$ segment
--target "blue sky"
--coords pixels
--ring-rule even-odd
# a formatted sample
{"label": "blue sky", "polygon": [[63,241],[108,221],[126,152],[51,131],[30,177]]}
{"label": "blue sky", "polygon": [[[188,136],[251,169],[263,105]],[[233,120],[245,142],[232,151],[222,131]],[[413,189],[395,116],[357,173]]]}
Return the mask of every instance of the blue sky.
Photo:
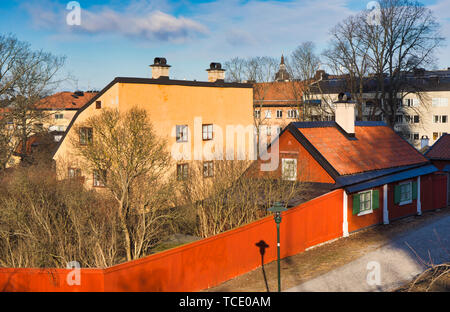
{"label": "blue sky", "polygon": [[[206,70],[210,62],[224,62],[232,57],[265,56],[278,56],[290,54],[297,45],[304,41],[314,41],[320,49],[326,46],[329,29],[347,16],[366,7],[369,1],[341,0],[291,0],[287,1],[263,0],[227,0],[223,1],[203,0],[199,1],[189,0],[176,1],[170,0],[133,0],[125,1],[79,0],[81,11],[81,26],[67,26],[66,21],[68,0],[9,0],[0,2],[0,28],[2,33],[13,33],[20,39],[31,43],[34,48],[47,50],[55,54],[68,56],[64,71],[77,78],[77,82],[67,82],[60,88],[69,90],[80,89],[101,89],[117,76],[150,77],[150,66],[155,56],[165,56],[171,66],[171,77],[175,79],[207,80]],[[444,37],[450,37],[450,0],[428,0],[422,1],[432,9],[442,24]],[[450,67],[450,49],[446,47],[439,52],[438,68]]]}

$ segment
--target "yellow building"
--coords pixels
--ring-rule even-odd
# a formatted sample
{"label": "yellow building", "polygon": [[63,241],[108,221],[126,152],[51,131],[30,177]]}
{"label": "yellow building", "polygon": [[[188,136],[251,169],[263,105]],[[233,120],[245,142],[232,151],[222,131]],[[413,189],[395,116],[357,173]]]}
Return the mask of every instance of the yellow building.
{"label": "yellow building", "polygon": [[[240,153],[244,153],[246,157],[252,157],[253,135],[253,93],[251,84],[227,83],[223,81],[224,73],[219,63],[212,63],[208,72],[208,82],[202,81],[170,80],[169,75],[169,66],[164,58],[156,58],[152,67],[152,78],[116,78],[79,110],[72,120],[53,157],[56,162],[58,173],[60,177],[72,176],[81,172],[84,176],[87,186],[98,186],[98,181],[94,181],[94,174],[83,168],[81,162],[77,157],[69,138],[81,134],[75,133],[74,126],[81,123],[106,108],[118,109],[121,113],[133,107],[142,108],[146,110],[157,135],[167,140],[168,146],[173,156],[176,151],[188,151],[183,159],[174,159],[174,166],[181,175],[187,171],[191,162],[195,160],[206,161],[203,150],[205,145],[212,146],[216,153],[221,152],[225,160],[231,149],[236,160],[240,157]],[[245,134],[245,147],[237,146]]]}

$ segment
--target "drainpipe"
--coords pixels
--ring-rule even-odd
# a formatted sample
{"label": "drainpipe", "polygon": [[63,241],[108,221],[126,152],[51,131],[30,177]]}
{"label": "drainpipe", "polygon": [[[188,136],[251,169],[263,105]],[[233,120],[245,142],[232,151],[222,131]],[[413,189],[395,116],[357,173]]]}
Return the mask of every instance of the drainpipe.
{"label": "drainpipe", "polygon": [[343,193],[343,237],[347,237],[349,236],[348,229],[348,197],[346,192],[344,188]]}
{"label": "drainpipe", "polygon": [[420,186],[421,182],[421,178],[422,177],[418,176],[417,187],[417,213],[419,216],[422,215],[421,202],[421,188]]}
{"label": "drainpipe", "polygon": [[383,187],[383,223],[385,224],[389,224],[389,220],[388,203],[388,186],[386,183]]}

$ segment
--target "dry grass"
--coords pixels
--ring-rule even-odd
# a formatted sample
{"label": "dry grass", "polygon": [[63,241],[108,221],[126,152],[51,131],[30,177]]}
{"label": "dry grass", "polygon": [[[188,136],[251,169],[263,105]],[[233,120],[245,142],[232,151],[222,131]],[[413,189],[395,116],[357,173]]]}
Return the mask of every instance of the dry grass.
{"label": "dry grass", "polygon": [[446,264],[435,265],[431,267],[422,273],[417,276],[413,281],[401,287],[396,290],[398,292],[450,292],[450,263],[444,263]]}

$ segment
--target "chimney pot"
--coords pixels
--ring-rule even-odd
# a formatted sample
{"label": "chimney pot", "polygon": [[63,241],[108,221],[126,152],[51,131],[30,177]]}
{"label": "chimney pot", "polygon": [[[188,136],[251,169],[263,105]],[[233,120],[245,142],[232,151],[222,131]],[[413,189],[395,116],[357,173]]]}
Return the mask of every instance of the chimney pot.
{"label": "chimney pot", "polygon": [[167,61],[166,58],[162,57],[157,57],[155,58],[154,59],[154,64],[150,65],[152,69],[152,78],[155,79],[165,78],[169,79],[169,71],[170,65],[167,65]]}
{"label": "chimney pot", "polygon": [[335,121],[347,134],[355,136],[355,103],[350,102],[352,96],[348,93],[340,93],[338,97],[338,101],[334,103],[335,105]]}
{"label": "chimney pot", "polygon": [[208,73],[208,81],[211,82],[224,81],[225,75],[225,71],[222,67],[221,63],[213,62],[211,63],[210,64],[210,68],[206,70]]}

